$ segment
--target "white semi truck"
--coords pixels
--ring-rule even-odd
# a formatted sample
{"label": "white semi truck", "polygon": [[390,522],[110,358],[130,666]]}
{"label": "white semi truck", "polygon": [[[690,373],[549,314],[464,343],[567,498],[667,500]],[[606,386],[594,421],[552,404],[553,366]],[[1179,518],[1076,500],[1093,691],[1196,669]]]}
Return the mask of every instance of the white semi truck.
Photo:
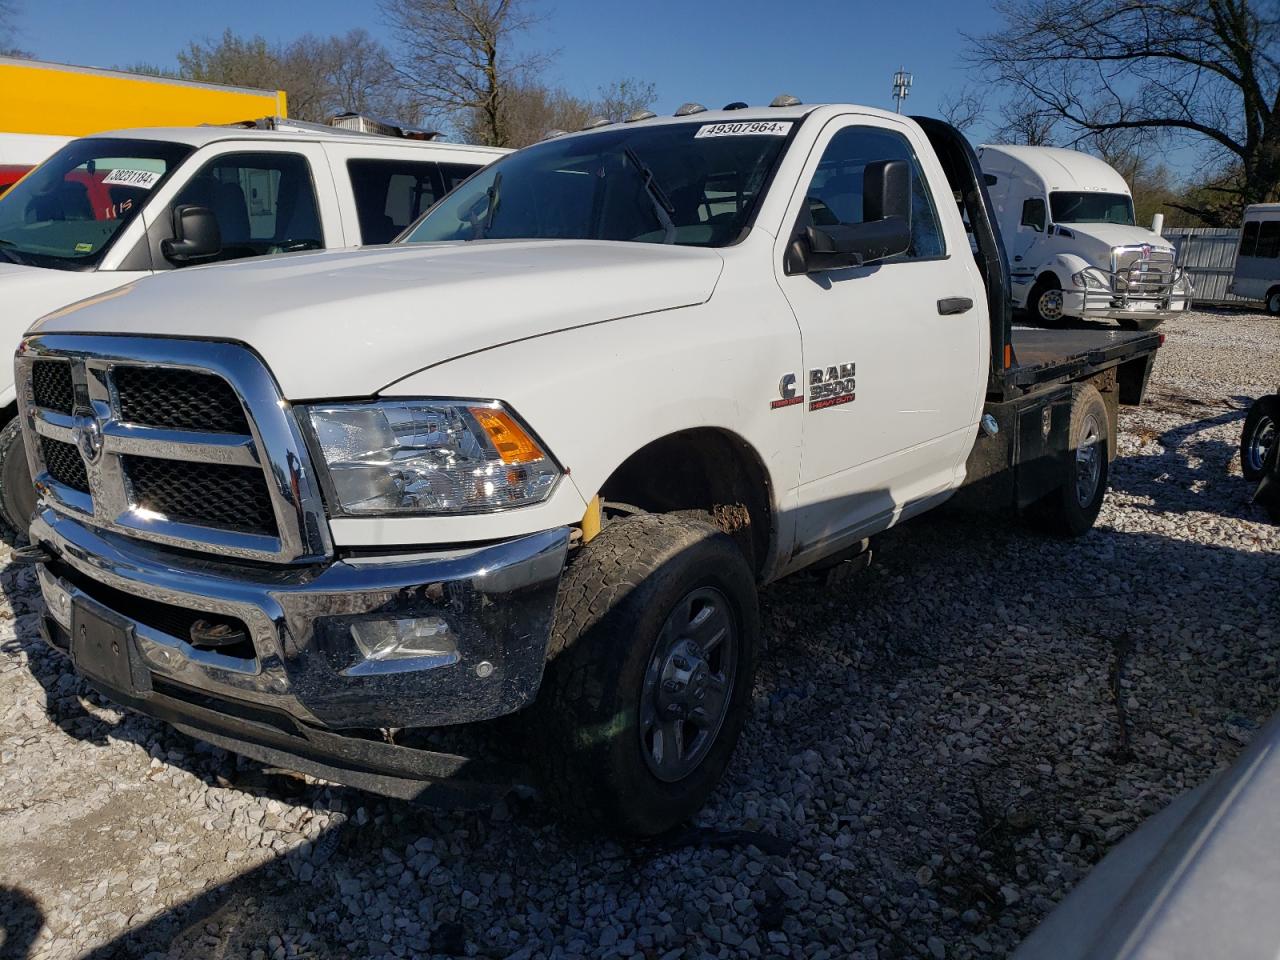
{"label": "white semi truck", "polygon": [[1009,263],[1013,303],[1040,325],[1055,326],[1069,319],[1114,320],[1124,329],[1148,330],[1187,308],[1193,290],[1188,276],[1176,265],[1175,247],[1156,232],[1136,225],[1131,191],[1122,176],[1102,160],[1078,151],[1049,147],[983,145],[978,151],[988,190],[1004,240]]}
{"label": "white semi truck", "polygon": [[[1012,329],[1004,258],[972,148],[947,124],[848,105],[806,106],[782,97],[773,106],[709,112],[695,105],[550,139],[500,159],[436,204],[396,246],[302,254],[166,273],[47,316],[26,336],[16,361],[23,430],[40,500],[23,557],[37,563],[48,640],[109,698],[260,760],[397,796],[477,802],[529,780],[576,818],[623,833],[661,833],[695,812],[720,780],[749,714],[760,639],[756,587],[804,568],[854,558],[867,538],[944,502],[966,484],[997,520],[1026,515],[1051,532],[1078,536],[1093,525],[1105,493],[1119,405],[1140,402],[1161,337],[1157,334]],[[481,722],[494,755],[460,753],[447,728]]]}

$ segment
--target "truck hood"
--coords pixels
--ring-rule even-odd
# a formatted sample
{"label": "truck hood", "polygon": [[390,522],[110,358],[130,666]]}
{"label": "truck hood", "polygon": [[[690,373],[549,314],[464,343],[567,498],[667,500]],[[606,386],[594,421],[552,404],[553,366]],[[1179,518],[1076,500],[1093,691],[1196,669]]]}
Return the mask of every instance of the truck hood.
{"label": "truck hood", "polygon": [[713,250],[638,243],[543,240],[398,245],[290,255],[178,271],[149,279],[44,318],[37,332],[143,334],[242,341],[255,349],[266,361],[289,400],[368,395],[423,368],[504,343],[609,320],[702,303],[711,296],[724,262]]}
{"label": "truck hood", "polygon": [[0,346],[7,355],[16,349],[21,337],[40,317],[58,308],[127,282],[137,275],[102,271],[69,271],[0,262],[0,336],[4,339]]}
{"label": "truck hood", "polygon": [[1157,249],[1172,250],[1173,246],[1169,241],[1148,229],[1142,227],[1108,223],[1081,223],[1061,225],[1074,233],[1077,239],[1087,243],[1109,258],[1111,248],[1119,246],[1137,246],[1148,244]]}

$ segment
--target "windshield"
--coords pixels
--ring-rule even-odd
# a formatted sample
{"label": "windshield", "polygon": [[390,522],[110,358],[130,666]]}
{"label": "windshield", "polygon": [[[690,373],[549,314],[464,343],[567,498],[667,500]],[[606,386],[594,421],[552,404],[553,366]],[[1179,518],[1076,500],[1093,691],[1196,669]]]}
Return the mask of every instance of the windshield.
{"label": "windshield", "polygon": [[1054,223],[1110,223],[1134,225],[1135,221],[1131,197],[1123,194],[1071,192],[1052,192],[1050,196],[1052,219]]}
{"label": "windshield", "polygon": [[159,185],[163,177],[191,152],[190,146],[157,141],[91,138],[69,143],[0,197],[0,259],[37,266],[70,269],[90,269],[98,263],[114,238],[137,215],[149,193]]}
{"label": "windshield", "polygon": [[730,124],[681,123],[650,127],[625,127],[595,134],[551,140],[510,155],[477,174],[436,205],[405,238],[409,242],[490,239],[581,239],[722,246],[739,239],[794,124],[790,121],[746,122]]}

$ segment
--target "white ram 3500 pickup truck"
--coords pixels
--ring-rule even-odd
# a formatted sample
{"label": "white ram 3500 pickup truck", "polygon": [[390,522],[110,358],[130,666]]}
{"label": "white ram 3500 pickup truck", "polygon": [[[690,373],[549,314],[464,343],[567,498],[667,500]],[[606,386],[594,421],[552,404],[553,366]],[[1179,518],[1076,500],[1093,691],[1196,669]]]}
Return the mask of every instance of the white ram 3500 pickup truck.
{"label": "white ram 3500 pickup truck", "polygon": [[[25,331],[41,316],[70,303],[120,287],[140,278],[186,267],[281,252],[388,243],[444,193],[507,150],[354,133],[318,124],[279,120],[255,128],[207,126],[116,131],[70,141],[0,199],[0,342],[15,348]],[[18,427],[11,367],[0,375],[0,451],[0,532],[25,529],[35,505]]]}
{"label": "white ram 3500 pickup truck", "polygon": [[1124,329],[1147,330],[1187,309],[1192,292],[1190,278],[1177,266],[1174,245],[1153,231],[1136,225],[1131,191],[1122,176],[1102,160],[1078,151],[1049,147],[983,145],[978,152],[990,199],[1006,246],[1014,307],[1024,309],[1042,325],[1053,326],[1068,318],[1114,320]]}
{"label": "white ram 3500 pickup truck", "polygon": [[[436,204],[398,246],[267,259],[152,278],[44,319],[24,341],[16,361],[39,509],[30,530],[51,640],[108,697],[245,755],[397,796],[481,802],[527,776],[575,817],[624,833],[659,833],[695,812],[721,778],[749,711],[759,643],[756,587],[810,565],[852,557],[866,539],[976,484],[983,507],[1012,518],[1025,509],[1052,531],[1077,535],[1092,526],[1105,492],[1118,403],[1139,403],[1161,337],[1105,331],[1011,331],[1005,266],[972,148],[948,125],[848,105],[782,105],[709,113],[696,106],[548,140],[501,159]],[[468,723],[497,754],[462,756],[448,730]]]}

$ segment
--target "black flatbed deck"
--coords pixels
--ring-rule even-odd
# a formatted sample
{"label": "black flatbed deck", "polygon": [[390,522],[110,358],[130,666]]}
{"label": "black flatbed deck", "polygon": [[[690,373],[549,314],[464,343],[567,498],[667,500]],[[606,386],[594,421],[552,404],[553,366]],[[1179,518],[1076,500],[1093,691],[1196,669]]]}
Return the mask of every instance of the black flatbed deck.
{"label": "black flatbed deck", "polygon": [[1040,385],[1070,381],[1099,372],[1156,351],[1162,342],[1162,335],[1156,332],[1134,332],[1106,329],[1051,330],[1021,327],[1014,327],[1011,332],[1013,363],[1001,376],[1007,391],[1019,393]]}

